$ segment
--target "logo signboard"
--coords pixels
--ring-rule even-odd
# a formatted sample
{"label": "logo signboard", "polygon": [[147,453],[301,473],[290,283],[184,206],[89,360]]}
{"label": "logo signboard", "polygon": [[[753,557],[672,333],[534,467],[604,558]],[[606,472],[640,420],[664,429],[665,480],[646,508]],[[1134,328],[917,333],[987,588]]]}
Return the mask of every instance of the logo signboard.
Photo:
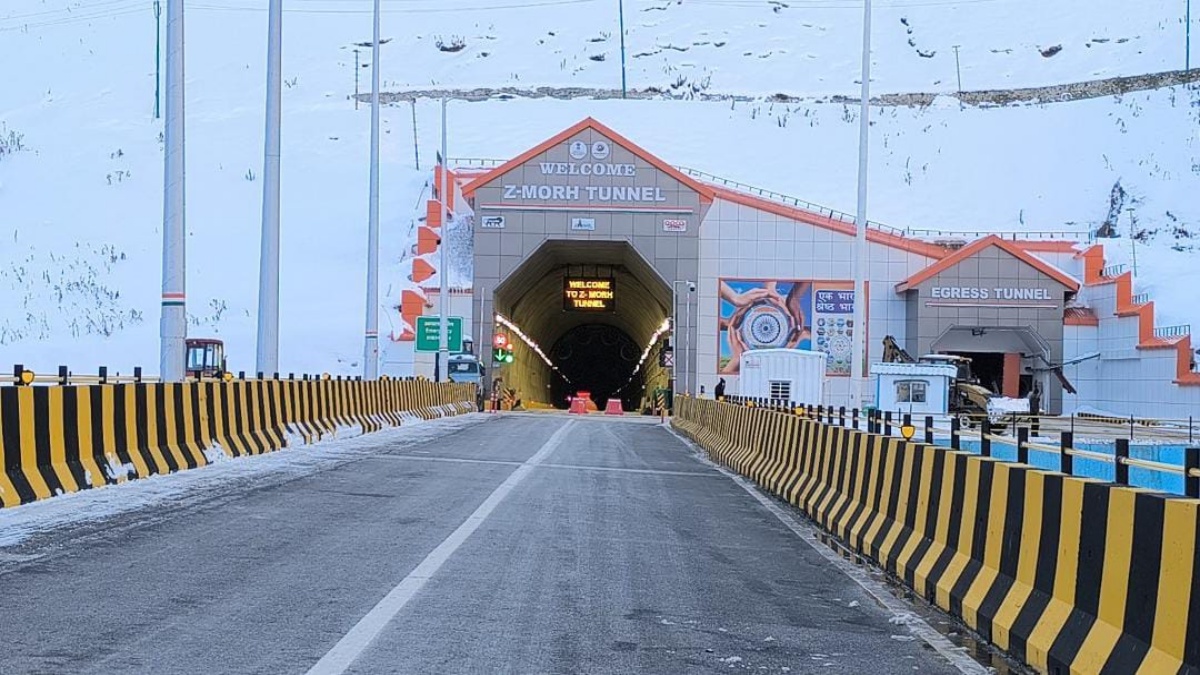
{"label": "logo signboard", "polygon": [[576,231],[595,231],[595,218],[572,218],[570,229]]}
{"label": "logo signboard", "polygon": [[687,219],[663,219],[663,231],[670,232],[687,232]]}
{"label": "logo signboard", "polygon": [[505,226],[505,216],[485,216],[481,219],[480,224],[481,228],[488,229],[503,229]]}

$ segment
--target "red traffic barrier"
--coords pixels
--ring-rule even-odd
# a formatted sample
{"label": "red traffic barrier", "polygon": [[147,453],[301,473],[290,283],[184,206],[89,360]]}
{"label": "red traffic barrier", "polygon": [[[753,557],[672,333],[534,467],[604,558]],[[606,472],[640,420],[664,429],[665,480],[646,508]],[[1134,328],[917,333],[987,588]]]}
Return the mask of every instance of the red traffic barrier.
{"label": "red traffic barrier", "polygon": [[587,414],[586,401],[583,397],[572,397],[569,412],[571,414]]}
{"label": "red traffic barrier", "polygon": [[620,399],[613,397],[615,398],[608,398],[604,415],[624,415]]}

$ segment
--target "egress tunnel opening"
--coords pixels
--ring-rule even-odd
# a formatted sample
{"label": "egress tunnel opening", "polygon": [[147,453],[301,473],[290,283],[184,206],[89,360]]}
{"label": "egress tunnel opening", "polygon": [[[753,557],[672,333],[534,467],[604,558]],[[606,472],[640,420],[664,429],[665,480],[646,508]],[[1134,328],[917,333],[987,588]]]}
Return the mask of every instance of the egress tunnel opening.
{"label": "egress tunnel opening", "polygon": [[492,375],[502,378],[505,387],[514,390],[523,403],[568,408],[570,397],[586,391],[601,410],[612,396],[619,398],[625,411],[639,411],[656,390],[668,386],[669,372],[659,365],[658,355],[671,301],[670,287],[627,241],[546,241],[499,285],[494,293],[495,310],[514,326],[506,331],[513,346],[513,363],[500,365]]}

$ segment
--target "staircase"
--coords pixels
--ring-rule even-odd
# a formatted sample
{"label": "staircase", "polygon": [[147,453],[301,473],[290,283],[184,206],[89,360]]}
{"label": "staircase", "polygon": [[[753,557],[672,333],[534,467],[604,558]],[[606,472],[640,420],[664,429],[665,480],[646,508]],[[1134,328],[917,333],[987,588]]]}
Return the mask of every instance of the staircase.
{"label": "staircase", "polygon": [[1100,357],[1064,368],[1064,372],[1080,392],[1064,398],[1064,412],[1087,408],[1140,417],[1185,419],[1200,412],[1200,373],[1196,373],[1190,326],[1156,326],[1154,301],[1146,294],[1133,294],[1133,275],[1121,265],[1106,266],[1103,245],[1094,245],[1075,255],[1082,268],[1083,287],[1064,317],[1064,357],[1066,361],[1097,352]]}

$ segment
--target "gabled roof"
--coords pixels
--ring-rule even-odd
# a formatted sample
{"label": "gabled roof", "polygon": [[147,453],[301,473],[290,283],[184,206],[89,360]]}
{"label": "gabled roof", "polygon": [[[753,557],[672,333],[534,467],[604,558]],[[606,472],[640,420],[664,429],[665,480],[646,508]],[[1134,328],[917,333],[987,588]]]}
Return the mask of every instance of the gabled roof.
{"label": "gabled roof", "polygon": [[508,161],[473,179],[463,189],[463,194],[469,197],[479,188],[514,169],[522,165],[555,146],[588,129],[594,130],[632,153],[660,171],[670,176],[699,194],[703,203],[711,203],[714,194],[710,187],[688,176],[593,118],[588,117],[565,130]]}
{"label": "gabled roof", "polygon": [[996,235],[989,235],[970,244],[924,269],[896,286],[896,291],[903,293],[944,271],[949,269],[989,247],[995,246],[1034,268],[1073,291],[1077,291],[1081,284],[1072,277],[1028,252],[1017,243],[1005,240]]}

